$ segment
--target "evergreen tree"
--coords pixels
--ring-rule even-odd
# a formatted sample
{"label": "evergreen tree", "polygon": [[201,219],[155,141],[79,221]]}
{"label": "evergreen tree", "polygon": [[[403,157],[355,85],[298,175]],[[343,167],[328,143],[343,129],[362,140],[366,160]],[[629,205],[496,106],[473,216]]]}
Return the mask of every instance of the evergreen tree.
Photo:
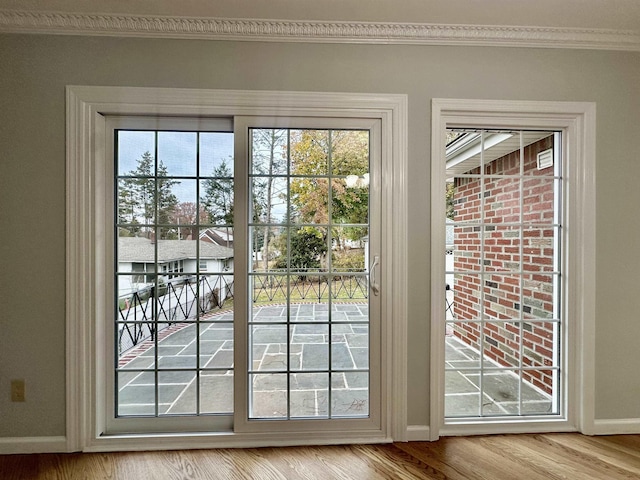
{"label": "evergreen tree", "polygon": [[122,179],[119,186],[119,205],[118,214],[120,222],[131,226],[130,232],[135,233],[141,230],[137,225],[141,224],[146,236],[149,237],[154,223],[162,225],[159,229],[159,238],[172,238],[175,234],[175,228],[167,226],[171,221],[172,212],[178,202],[177,197],[172,192],[172,187],[181,182],[167,178],[167,169],[161,160],[158,164],[157,174],[155,170],[155,161],[151,153],[147,151],[140,158],[136,169],[129,172],[126,178]]}

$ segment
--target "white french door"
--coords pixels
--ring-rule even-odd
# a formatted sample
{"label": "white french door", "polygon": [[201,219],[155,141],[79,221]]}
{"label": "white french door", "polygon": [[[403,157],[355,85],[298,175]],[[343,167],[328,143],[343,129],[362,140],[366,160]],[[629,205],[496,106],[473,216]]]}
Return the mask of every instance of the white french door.
{"label": "white french door", "polygon": [[238,117],[205,121],[199,119],[114,117],[108,121],[113,166],[113,281],[112,322],[105,322],[106,354],[104,435],[121,433],[328,430],[368,431],[381,429],[381,387],[380,262],[380,121],[372,120]]}
{"label": "white french door", "polygon": [[381,428],[380,308],[379,281],[380,247],[380,201],[379,186],[380,130],[378,121],[345,119],[265,118],[236,118],[235,127],[237,158],[248,159],[237,168],[236,192],[247,202],[236,214],[237,225],[242,228],[243,245],[236,268],[244,273],[242,293],[235,298],[244,311],[236,313],[236,392],[235,430],[261,432],[331,430],[367,431]]}
{"label": "white french door", "polygon": [[593,243],[592,178],[594,171],[594,105],[557,102],[523,102],[438,99],[433,101],[432,232],[431,425],[430,439],[443,435],[538,432],[576,430],[591,432],[593,417],[592,391],[593,385],[593,309],[590,305],[593,287]]}
{"label": "white french door", "polygon": [[446,294],[445,365],[445,420],[455,422],[515,418],[522,420],[561,417],[563,410],[565,368],[560,360],[566,356],[564,346],[565,318],[561,306],[564,302],[562,283],[564,276],[563,159],[562,134],[555,131],[447,128],[446,162],[447,202]]}

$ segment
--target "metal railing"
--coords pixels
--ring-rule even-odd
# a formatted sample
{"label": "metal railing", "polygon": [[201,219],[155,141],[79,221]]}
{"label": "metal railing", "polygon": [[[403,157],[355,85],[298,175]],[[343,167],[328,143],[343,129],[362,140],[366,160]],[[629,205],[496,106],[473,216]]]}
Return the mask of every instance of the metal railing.
{"label": "metal railing", "polygon": [[321,302],[326,301],[330,298],[334,300],[366,300],[368,296],[368,276],[364,274],[358,275],[349,274],[329,277],[325,275],[293,275],[289,276],[281,274],[258,274],[252,276],[252,303],[263,303],[285,301],[288,297],[292,302],[301,301],[310,301]]}
{"label": "metal railing", "polygon": [[154,286],[146,287],[119,298],[119,306],[117,315],[118,329],[118,347],[120,354],[147,339],[153,340],[158,332],[170,325],[189,319],[194,319],[199,315],[207,314],[213,310],[222,308],[225,302],[233,298],[233,275],[225,274],[216,275],[200,276],[198,281],[195,277],[184,277]]}
{"label": "metal railing", "polygon": [[[226,302],[233,299],[234,282],[232,273],[214,275],[200,276],[198,281],[195,277],[184,277],[154,286],[149,286],[120,297],[117,316],[118,328],[118,350],[121,354],[148,339],[154,340],[157,333],[170,325],[207,314],[217,309],[222,309]],[[284,302],[289,298],[291,302],[326,302],[330,299],[336,301],[367,300],[369,287],[367,274],[353,274],[332,276],[322,275],[308,275],[258,274],[252,276],[252,300],[254,304]]]}

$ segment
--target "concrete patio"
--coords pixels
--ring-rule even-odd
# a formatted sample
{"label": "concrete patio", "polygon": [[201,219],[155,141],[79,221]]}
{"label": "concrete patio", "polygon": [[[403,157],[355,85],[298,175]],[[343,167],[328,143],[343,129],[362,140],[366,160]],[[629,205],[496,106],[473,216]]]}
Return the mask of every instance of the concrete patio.
{"label": "concrete patio", "polygon": [[[368,386],[368,308],[366,304],[346,303],[332,305],[330,334],[328,304],[306,304],[292,305],[288,325],[286,305],[254,306],[250,340],[252,345],[252,370],[250,374],[252,387],[251,416],[261,418],[325,418],[329,416],[367,416],[369,407]],[[118,375],[118,415],[155,415],[156,381],[157,376],[158,415],[194,414],[198,411],[197,391],[200,399],[199,413],[232,413],[233,407],[233,311],[206,316],[199,326],[199,348],[196,341],[198,325],[191,323],[174,324],[160,332],[157,348],[157,374],[155,369],[156,349],[154,342],[147,340],[121,356]],[[513,372],[484,371],[481,404],[480,399],[479,353],[449,334],[446,338],[445,363],[447,369],[472,368],[477,370],[445,371],[445,416],[452,417],[516,415],[520,414],[552,414],[552,402],[549,396],[520,380]],[[201,371],[196,375],[198,354]],[[287,364],[293,373],[286,374]],[[286,397],[289,384],[290,400]],[[287,351],[288,334],[291,342]]]}
{"label": "concrete patio", "polygon": [[[450,335],[446,337],[445,350],[445,417],[498,416],[525,414],[530,415],[546,415],[555,413],[551,397],[525,381],[521,381],[515,371],[498,370],[499,365],[485,357],[481,363],[478,351],[470,347],[454,336]],[[483,365],[482,385],[480,385],[479,365]],[[466,367],[473,370],[464,370]]]}
{"label": "concrete patio", "polygon": [[[252,385],[251,412],[253,417],[266,418],[348,416],[368,416],[368,305],[350,303],[332,304],[330,334],[328,304],[292,304],[288,325],[286,305],[253,306],[253,322],[251,326],[252,368],[250,374]],[[197,412],[197,384],[199,380],[200,413],[232,413],[233,406],[233,311],[206,316],[199,326],[199,348],[196,341],[198,325],[191,323],[175,324],[159,333],[157,349],[157,394],[159,415],[192,414]],[[156,348],[154,342],[147,340],[122,355],[119,362],[118,383],[118,415],[155,415],[156,377]],[[289,363],[291,374],[287,375],[287,328],[290,328]],[[198,354],[201,371],[196,375]],[[291,399],[287,400],[287,381]]]}

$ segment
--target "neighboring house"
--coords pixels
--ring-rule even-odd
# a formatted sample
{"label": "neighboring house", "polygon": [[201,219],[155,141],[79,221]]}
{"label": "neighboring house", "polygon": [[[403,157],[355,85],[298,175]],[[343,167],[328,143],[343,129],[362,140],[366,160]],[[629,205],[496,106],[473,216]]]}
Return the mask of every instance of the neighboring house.
{"label": "neighboring house", "polygon": [[233,229],[231,228],[228,229],[224,228],[209,228],[202,231],[199,236],[199,240],[217,245],[226,247],[233,248]]}
{"label": "neighboring house", "polygon": [[233,271],[233,249],[204,241],[199,242],[199,258],[197,250],[197,242],[186,240],[158,240],[157,245],[151,239],[136,237],[119,237],[118,242],[118,273],[127,273],[131,271],[132,275],[120,275],[118,291],[120,296],[128,294],[152,284],[154,280],[152,275],[155,271],[156,264],[160,274],[159,281],[166,283],[199,273],[214,274]]}

